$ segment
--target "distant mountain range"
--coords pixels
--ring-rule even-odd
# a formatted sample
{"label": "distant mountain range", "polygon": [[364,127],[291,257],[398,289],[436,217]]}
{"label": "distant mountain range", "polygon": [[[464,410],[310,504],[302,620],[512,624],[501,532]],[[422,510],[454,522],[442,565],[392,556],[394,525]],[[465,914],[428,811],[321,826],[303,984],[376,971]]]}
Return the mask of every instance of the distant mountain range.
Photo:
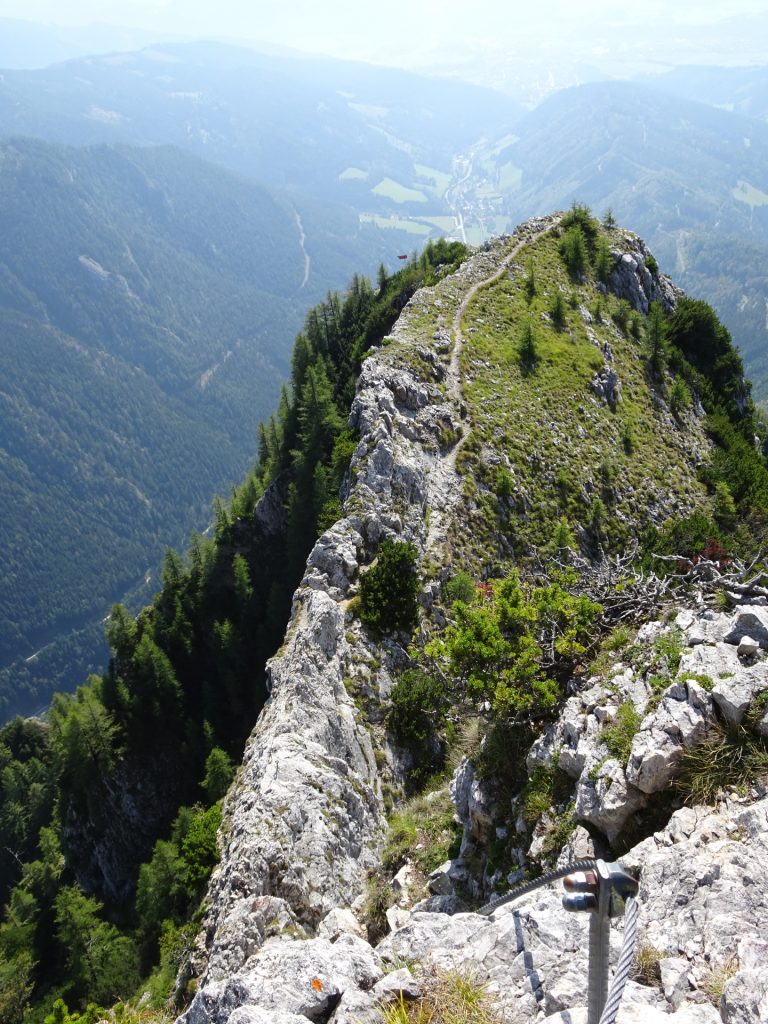
{"label": "distant mountain range", "polygon": [[[77,59],[44,70],[5,72],[0,87],[0,134],[23,133],[70,144],[117,142],[146,145],[171,143],[267,184],[311,189],[313,195],[345,200],[354,169],[374,186],[383,178],[418,175],[417,165],[428,165],[450,174],[453,155],[522,113],[523,107],[500,93],[459,82],[428,78],[398,70],[326,59],[280,57],[213,43],[164,45],[139,52]],[[387,206],[387,196],[379,195],[379,207]]]}
{"label": "distant mountain range", "polygon": [[380,260],[390,267],[430,236],[445,235],[478,244],[529,216],[583,201],[633,227],[687,290],[712,302],[740,345],[759,400],[768,398],[768,218],[766,69],[679,69],[645,83],[602,82],[560,90],[530,112],[509,96],[456,81],[329,59],[263,54],[217,43],[159,45],[138,52],[79,58],[38,71],[4,70],[0,79],[0,317],[3,374],[0,443],[5,533],[0,570],[0,694],[24,688],[34,704],[39,685],[62,685],[53,663],[73,665],[69,686],[94,659],[61,658],[52,647],[26,663],[61,630],[89,624],[92,636],[110,600],[140,582],[165,545],[181,543],[191,525],[205,526],[212,494],[240,477],[254,455],[257,424],[275,404],[291,341],[308,306],[357,271],[373,275]]}
{"label": "distant mountain range", "polygon": [[638,83],[653,86],[668,94],[717,107],[764,121],[768,120],[768,66],[727,67],[687,65],[674,68],[662,74],[642,76],[637,79]]}

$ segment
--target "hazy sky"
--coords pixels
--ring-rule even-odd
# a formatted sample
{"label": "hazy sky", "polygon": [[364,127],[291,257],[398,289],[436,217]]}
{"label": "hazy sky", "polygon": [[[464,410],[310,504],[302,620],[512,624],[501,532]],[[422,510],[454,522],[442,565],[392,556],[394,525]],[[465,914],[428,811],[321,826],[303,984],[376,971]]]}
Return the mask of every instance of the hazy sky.
{"label": "hazy sky", "polygon": [[[82,25],[93,22],[145,28],[157,33],[266,41],[346,57],[407,63],[429,58],[445,47],[457,55],[464,50],[478,52],[485,46],[518,48],[533,36],[546,48],[560,48],[573,41],[582,56],[612,48],[619,29],[646,40],[646,49],[656,37],[662,50],[668,36],[689,51],[686,60],[696,60],[696,46],[701,47],[703,61],[719,35],[711,27],[718,21],[766,13],[766,0],[679,0],[645,0],[617,5],[616,0],[532,0],[317,0],[79,0],[0,0],[0,16],[68,25]],[[755,40],[757,54],[767,40]],[[745,60],[761,58],[747,54]]]}

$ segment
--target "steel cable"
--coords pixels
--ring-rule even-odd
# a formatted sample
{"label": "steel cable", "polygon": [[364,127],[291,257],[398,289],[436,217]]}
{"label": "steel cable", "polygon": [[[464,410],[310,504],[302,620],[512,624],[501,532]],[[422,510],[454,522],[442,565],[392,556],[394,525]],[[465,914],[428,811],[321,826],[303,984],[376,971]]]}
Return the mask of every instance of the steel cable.
{"label": "steel cable", "polygon": [[634,897],[627,897],[625,904],[625,919],[623,944],[610,990],[598,1024],[614,1024],[621,1002],[625,986],[634,957],[635,945],[639,915],[639,903]]}
{"label": "steel cable", "polygon": [[519,898],[549,883],[563,878],[575,872],[592,870],[596,868],[597,861],[593,858],[587,858],[571,863],[563,868],[554,870],[548,873],[514,888],[504,895],[492,900],[477,911],[479,914],[488,915],[499,907]]}
{"label": "steel cable", "polygon": [[[623,943],[613,980],[598,1024],[615,1024],[629,972],[633,961],[639,915],[639,904],[634,896],[628,896],[625,901],[624,915],[625,919]],[[478,913],[488,915],[498,908],[550,883],[561,879],[576,872],[594,870],[598,864],[595,858],[587,858],[572,863],[561,869],[557,869],[517,887],[480,908]]]}

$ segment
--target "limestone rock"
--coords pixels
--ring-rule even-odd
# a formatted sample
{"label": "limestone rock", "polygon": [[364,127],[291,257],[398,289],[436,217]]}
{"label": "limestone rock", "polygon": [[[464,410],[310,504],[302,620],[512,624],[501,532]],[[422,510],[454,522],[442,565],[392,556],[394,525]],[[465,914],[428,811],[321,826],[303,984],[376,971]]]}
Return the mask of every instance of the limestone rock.
{"label": "limestone rock", "polygon": [[673,1009],[677,1009],[691,988],[690,973],[690,964],[686,958],[678,957],[663,957],[659,962],[661,986],[666,1000]]}
{"label": "limestone rock", "polygon": [[741,970],[725,982],[721,1003],[721,1016],[725,1024],[750,1024],[754,1021],[768,1021],[768,961],[764,961],[761,969]]}
{"label": "limestone rock", "polygon": [[657,709],[642,722],[639,732],[634,737],[626,774],[629,783],[646,794],[658,792],[667,787],[674,776],[683,749],[703,742],[707,737],[712,718],[712,702],[708,694],[693,682],[688,688],[675,683],[668,688]]}
{"label": "limestone rock", "polygon": [[398,906],[393,906],[384,911],[390,931],[394,931],[403,926],[407,923],[408,917],[408,912]]}
{"label": "limestone rock", "polygon": [[[430,873],[428,884],[428,889],[431,894],[439,896],[450,896],[454,895],[453,883],[447,870],[444,866]],[[450,867],[450,861],[447,866]]]}
{"label": "limestone rock", "polygon": [[679,675],[683,678],[689,675],[702,676],[710,680],[712,697],[727,722],[734,726],[740,724],[751,702],[758,693],[766,688],[766,666],[765,661],[746,666],[740,659],[736,647],[729,643],[718,642],[711,644],[703,644],[694,648],[681,659]]}
{"label": "limestone rock", "polygon": [[319,538],[308,558],[308,569],[304,584],[316,588],[320,586],[340,599],[347,596],[351,582],[357,573],[358,565],[358,554],[363,546],[363,539],[346,519],[336,524]]}
{"label": "limestone rock", "polygon": [[685,629],[687,643],[691,646],[702,644],[712,644],[722,642],[731,625],[731,617],[723,613],[717,612],[711,609],[706,609],[695,614],[692,624]]}
{"label": "limestone rock", "polygon": [[761,648],[768,650],[768,608],[753,606],[742,606],[735,609],[730,629],[724,638],[727,643],[738,644],[745,635],[757,640]]}
{"label": "limestone rock", "polygon": [[759,642],[749,635],[745,635],[740,638],[737,649],[738,657],[750,657],[755,654],[760,648]]}
{"label": "limestone rock", "polygon": [[401,867],[392,880],[392,886],[396,893],[400,894],[401,900],[407,900],[411,889],[414,883],[414,871],[411,864],[407,863]]}
{"label": "limestone rock", "polygon": [[212,948],[205,980],[225,977],[241,969],[246,949],[263,938],[257,921],[243,914],[242,899],[271,894],[285,901],[302,927],[314,929],[329,911],[348,902],[362,890],[365,871],[376,863],[374,840],[382,826],[383,812],[370,736],[356,718],[354,704],[341,683],[346,656],[343,609],[322,589],[303,592],[284,649],[270,664],[272,695],[247,748],[238,787],[231,795],[231,816],[221,863],[213,877],[207,931]]}
{"label": "limestone rock", "polygon": [[665,311],[669,313],[675,308],[680,292],[665,275],[650,272],[645,264],[650,252],[642,241],[634,236],[627,234],[623,237],[621,249],[611,249],[614,260],[614,266],[610,276],[610,289],[617,297],[626,299],[636,310],[646,315],[652,301],[660,301]]}
{"label": "limestone rock", "polygon": [[463,854],[468,844],[487,835],[492,823],[494,815],[493,799],[487,787],[476,777],[474,768],[469,760],[464,758],[456,770],[449,784],[449,793],[456,809],[456,815],[465,830],[461,848]]}
{"label": "limestone rock", "polygon": [[601,830],[611,842],[618,836],[630,815],[645,804],[645,795],[636,787],[629,784],[624,769],[616,759],[610,758],[601,763],[593,779],[586,768],[578,782],[576,796],[575,813],[577,820],[589,822]]}
{"label": "limestone rock", "polygon": [[237,1007],[255,1007],[272,1012],[287,1013],[314,1020],[328,1017],[345,991],[368,990],[384,975],[379,959],[368,944],[351,936],[346,936],[335,943],[320,939],[297,942],[271,939],[246,965],[242,972],[221,981],[210,983],[199,990],[189,1008],[180,1019],[180,1024],[228,1024],[231,1015]]}
{"label": "limestone rock", "polygon": [[336,941],[341,935],[347,934],[366,939],[366,930],[355,915],[350,909],[337,907],[331,910],[323,919],[318,927],[317,933],[318,937],[327,939],[332,942]]}
{"label": "limestone rock", "polygon": [[284,474],[275,481],[264,493],[256,504],[253,513],[253,519],[267,538],[271,537],[284,536],[287,519],[288,477]]}
{"label": "limestone rock", "polygon": [[607,365],[595,375],[590,383],[591,390],[609,405],[614,406],[621,401],[621,382],[615,369],[611,366]]}
{"label": "limestone rock", "polygon": [[412,1000],[420,997],[423,988],[408,968],[401,968],[384,976],[373,988],[373,994],[383,1001],[389,1001],[401,995],[406,999]]}
{"label": "limestone rock", "polygon": [[740,945],[744,940],[761,941],[763,920],[768,905],[768,797],[750,806],[731,805],[718,812],[703,808],[684,808],[674,814],[667,829],[639,844],[623,860],[628,868],[643,866],[640,899],[644,935],[647,942],[671,956],[682,956],[698,966],[704,981],[707,972],[724,970],[738,958]]}
{"label": "limestone rock", "polygon": [[450,915],[467,912],[469,908],[458,896],[452,895],[433,895],[415,904],[412,909],[413,912],[426,912]]}

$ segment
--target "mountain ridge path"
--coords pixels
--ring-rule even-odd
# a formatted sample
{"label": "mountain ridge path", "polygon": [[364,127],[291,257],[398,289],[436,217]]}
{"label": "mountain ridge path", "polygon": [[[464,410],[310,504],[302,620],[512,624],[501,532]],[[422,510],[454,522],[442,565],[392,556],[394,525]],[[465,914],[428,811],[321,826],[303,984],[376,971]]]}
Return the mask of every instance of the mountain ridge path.
{"label": "mountain ridge path", "polygon": [[500,279],[509,269],[510,265],[525,247],[534,242],[558,222],[552,218],[547,218],[543,226],[532,229],[526,224],[520,225],[515,234],[524,232],[523,236],[501,260],[494,270],[473,283],[464,295],[455,311],[451,323],[452,347],[445,380],[448,401],[455,409],[462,426],[462,437],[446,452],[439,451],[429,472],[429,523],[425,543],[425,552],[438,548],[447,538],[449,525],[462,494],[461,489],[457,484],[456,460],[459,452],[471,435],[469,413],[463,398],[460,359],[465,339],[461,327],[461,322],[471,302],[480,290]]}

